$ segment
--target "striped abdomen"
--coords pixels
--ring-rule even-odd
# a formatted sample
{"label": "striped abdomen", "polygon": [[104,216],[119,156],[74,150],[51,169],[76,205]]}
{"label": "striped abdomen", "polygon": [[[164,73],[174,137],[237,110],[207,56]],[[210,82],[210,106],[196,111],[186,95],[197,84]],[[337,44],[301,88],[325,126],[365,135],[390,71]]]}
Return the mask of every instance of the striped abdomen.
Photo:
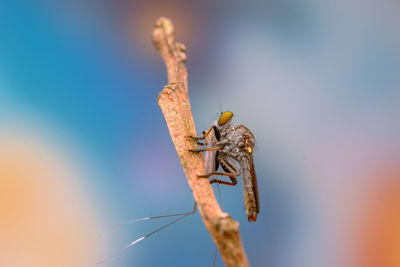
{"label": "striped abdomen", "polygon": [[243,156],[240,163],[242,170],[242,175],[244,186],[244,204],[247,216],[249,221],[252,222],[256,221],[259,210],[257,182],[255,175],[254,169],[254,165],[252,163],[252,158],[251,160],[252,155],[251,154],[247,156]]}

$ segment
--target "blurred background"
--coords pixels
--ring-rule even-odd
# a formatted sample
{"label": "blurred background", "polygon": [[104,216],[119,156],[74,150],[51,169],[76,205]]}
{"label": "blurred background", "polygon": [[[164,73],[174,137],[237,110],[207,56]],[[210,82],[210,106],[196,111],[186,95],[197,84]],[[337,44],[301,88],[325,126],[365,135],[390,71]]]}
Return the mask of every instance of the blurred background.
{"label": "blurred background", "polygon": [[[15,0],[0,3],[0,266],[14,267],[47,266],[94,266],[113,252],[171,220],[139,222],[112,231],[112,225],[124,220],[188,211],[193,208],[193,200],[156,99],[166,82],[166,68],[151,43],[152,26],[160,15],[171,18],[175,26],[177,39],[187,46],[190,96],[198,134],[211,125],[221,110],[233,110],[236,122],[245,124],[255,135],[257,143],[254,155],[259,186],[261,209],[257,223],[249,223],[244,212],[241,179],[236,187],[221,187],[225,210],[240,222],[243,241],[252,266],[297,267],[400,267],[400,32],[399,1],[355,0],[348,1],[284,0],[252,1],[152,1],[107,0],[83,1]],[[212,266],[215,248],[197,213],[147,239],[100,266]],[[218,255],[217,266],[224,266]]]}

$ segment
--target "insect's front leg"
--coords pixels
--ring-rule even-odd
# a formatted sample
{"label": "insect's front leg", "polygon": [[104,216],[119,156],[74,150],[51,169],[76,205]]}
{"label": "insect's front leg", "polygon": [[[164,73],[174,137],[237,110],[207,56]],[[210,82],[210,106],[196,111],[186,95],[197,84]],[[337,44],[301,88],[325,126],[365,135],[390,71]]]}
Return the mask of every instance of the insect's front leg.
{"label": "insect's front leg", "polygon": [[202,135],[198,137],[192,136],[187,135],[189,136],[186,136],[186,138],[190,141],[196,141],[203,140],[205,139],[204,132],[203,130],[203,135]]}
{"label": "insect's front leg", "polygon": [[194,141],[204,140],[208,135],[216,126],[214,125],[210,127],[207,131],[203,131],[201,136],[197,137],[191,136],[186,136],[187,139]]}
{"label": "insect's front leg", "polygon": [[187,140],[192,141],[196,141],[196,144],[200,146],[204,146],[208,144],[204,142],[200,142],[200,140],[204,140],[205,139],[204,134],[205,133],[203,130],[203,135],[199,137],[190,136],[186,136]]}

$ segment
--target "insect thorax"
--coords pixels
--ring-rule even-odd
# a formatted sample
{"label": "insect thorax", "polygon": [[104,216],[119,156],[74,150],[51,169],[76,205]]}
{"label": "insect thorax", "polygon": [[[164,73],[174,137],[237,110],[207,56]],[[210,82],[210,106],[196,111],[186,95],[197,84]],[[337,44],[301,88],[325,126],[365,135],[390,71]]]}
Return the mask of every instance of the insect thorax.
{"label": "insect thorax", "polygon": [[248,153],[252,153],[252,149],[254,146],[255,140],[253,135],[250,130],[241,124],[237,125],[233,125],[229,124],[224,127],[220,127],[219,130],[221,136],[219,141],[217,142],[219,146],[223,147],[221,153],[227,154],[239,161],[242,157]]}

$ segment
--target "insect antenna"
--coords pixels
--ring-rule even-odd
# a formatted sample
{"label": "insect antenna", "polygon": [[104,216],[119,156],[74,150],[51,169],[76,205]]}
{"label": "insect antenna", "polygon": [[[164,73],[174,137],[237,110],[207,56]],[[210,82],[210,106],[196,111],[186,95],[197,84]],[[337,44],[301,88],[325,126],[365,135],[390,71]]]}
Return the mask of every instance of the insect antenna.
{"label": "insect antenna", "polygon": [[113,258],[127,249],[132,246],[150,236],[168,227],[185,218],[190,215],[194,214],[196,212],[197,204],[196,202],[193,209],[191,212],[175,214],[165,215],[159,216],[147,217],[131,220],[122,222],[114,226],[114,229],[119,226],[123,225],[124,224],[132,223],[140,221],[152,219],[156,219],[170,217],[181,216],[180,218],[176,219],[169,223],[161,227],[160,227],[146,235],[139,238],[130,243],[117,251],[110,256],[99,262],[96,264],[101,264]]}

